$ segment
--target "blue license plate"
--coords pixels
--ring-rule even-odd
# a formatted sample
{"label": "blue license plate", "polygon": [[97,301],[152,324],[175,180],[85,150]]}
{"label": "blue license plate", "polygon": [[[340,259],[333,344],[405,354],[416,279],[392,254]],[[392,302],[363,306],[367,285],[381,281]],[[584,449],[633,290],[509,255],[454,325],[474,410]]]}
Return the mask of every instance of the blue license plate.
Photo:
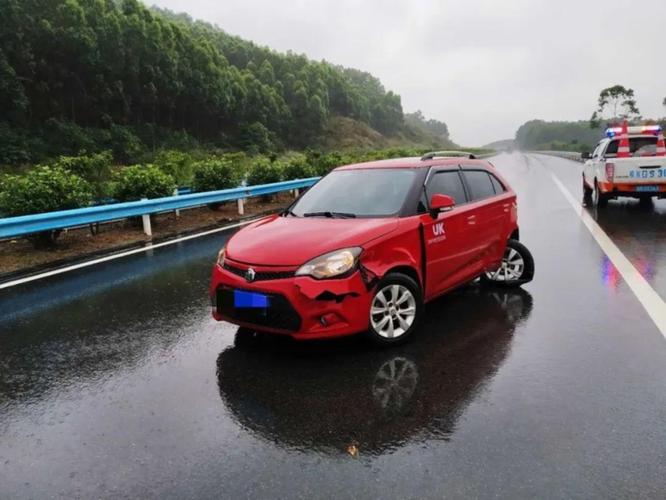
{"label": "blue license plate", "polygon": [[661,167],[642,167],[641,170],[631,170],[629,173],[629,178],[636,179],[666,179],[666,167]]}
{"label": "blue license plate", "polygon": [[636,191],[639,192],[657,192],[659,191],[659,187],[657,186],[636,186]]}
{"label": "blue license plate", "polygon": [[234,290],[234,307],[239,308],[261,308],[266,309],[269,305],[269,297],[264,294],[239,290]]}

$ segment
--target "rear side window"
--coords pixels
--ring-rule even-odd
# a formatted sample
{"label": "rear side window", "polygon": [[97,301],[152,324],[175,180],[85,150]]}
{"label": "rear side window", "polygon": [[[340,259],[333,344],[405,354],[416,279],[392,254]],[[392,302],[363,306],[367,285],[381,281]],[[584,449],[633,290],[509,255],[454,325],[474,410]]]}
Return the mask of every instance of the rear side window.
{"label": "rear side window", "polygon": [[490,174],[484,171],[464,171],[464,175],[468,186],[471,192],[472,201],[484,199],[495,195],[495,189],[491,180]]}
{"label": "rear side window", "polygon": [[428,198],[432,197],[433,194],[442,194],[447,195],[453,198],[456,204],[464,204],[467,200],[462,180],[458,171],[444,171],[435,173],[430,180],[427,187]]}

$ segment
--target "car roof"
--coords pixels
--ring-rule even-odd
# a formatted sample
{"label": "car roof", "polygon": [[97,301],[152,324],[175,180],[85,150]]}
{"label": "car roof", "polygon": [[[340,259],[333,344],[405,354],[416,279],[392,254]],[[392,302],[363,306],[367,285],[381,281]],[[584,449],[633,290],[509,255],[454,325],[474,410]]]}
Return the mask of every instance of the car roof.
{"label": "car roof", "polygon": [[442,166],[455,166],[460,164],[471,165],[487,168],[492,167],[487,161],[462,157],[436,157],[431,159],[423,160],[419,157],[409,157],[407,158],[400,158],[372,161],[347,165],[335,168],[335,170],[349,170],[378,168],[385,169],[409,168],[418,169]]}

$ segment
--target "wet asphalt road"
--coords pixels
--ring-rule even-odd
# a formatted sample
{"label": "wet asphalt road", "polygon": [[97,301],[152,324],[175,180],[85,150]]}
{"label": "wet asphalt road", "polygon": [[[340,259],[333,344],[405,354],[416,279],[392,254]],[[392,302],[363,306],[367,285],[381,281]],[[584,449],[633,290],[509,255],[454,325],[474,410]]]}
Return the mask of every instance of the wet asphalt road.
{"label": "wet asphalt road", "polygon": [[[666,341],[551,179],[550,170],[580,199],[580,165],[554,157],[514,154],[493,159],[518,193],[522,240],[535,254],[536,280],[518,291],[500,291],[471,286],[430,303],[419,335],[408,345],[388,350],[373,349],[358,339],[312,344],[267,341],[255,347],[234,346],[234,327],[210,320],[206,291],[209,269],[227,234],[207,237],[1,292],[0,299],[0,498],[306,498],[334,496],[344,498],[526,498],[663,498],[666,490]],[[660,295],[666,299],[666,199],[649,210],[640,210],[635,202],[612,203],[597,220]]]}

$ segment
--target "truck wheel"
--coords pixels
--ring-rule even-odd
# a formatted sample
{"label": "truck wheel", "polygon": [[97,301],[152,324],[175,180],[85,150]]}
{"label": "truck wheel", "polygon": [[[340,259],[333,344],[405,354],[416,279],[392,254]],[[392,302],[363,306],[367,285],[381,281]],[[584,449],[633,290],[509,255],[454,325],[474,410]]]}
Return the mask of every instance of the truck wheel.
{"label": "truck wheel", "polygon": [[370,317],[370,327],[367,334],[373,342],[382,346],[399,344],[408,340],[416,329],[423,312],[423,299],[420,287],[412,278],[400,273],[388,273],[376,286],[369,313]]}
{"label": "truck wheel", "polygon": [[585,177],[583,173],[583,199],[584,203],[589,204],[592,200],[593,189],[588,186],[585,180]]}
{"label": "truck wheel", "polygon": [[593,206],[600,208],[606,207],[608,202],[608,196],[605,194],[600,192],[598,184],[595,179],[593,194],[592,192],[592,202]]}
{"label": "truck wheel", "polygon": [[639,205],[641,209],[643,209],[648,210],[653,208],[653,201],[652,197],[642,197],[640,198],[639,199]]}
{"label": "truck wheel", "polygon": [[484,273],[481,277],[482,282],[488,284],[509,287],[518,287],[533,280],[535,269],[534,260],[529,250],[517,240],[510,239],[507,243],[506,249],[500,266],[497,270]]}

